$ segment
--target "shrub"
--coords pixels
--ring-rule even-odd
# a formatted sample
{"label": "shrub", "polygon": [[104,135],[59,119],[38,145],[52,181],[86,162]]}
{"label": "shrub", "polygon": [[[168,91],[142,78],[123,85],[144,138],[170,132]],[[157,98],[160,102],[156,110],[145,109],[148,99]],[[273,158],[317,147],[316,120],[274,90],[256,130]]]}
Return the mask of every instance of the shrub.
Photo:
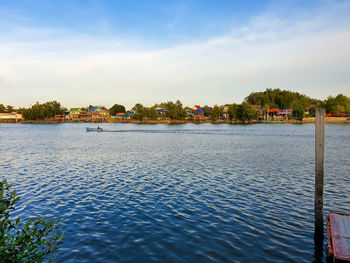
{"label": "shrub", "polygon": [[[14,206],[20,198],[16,196],[16,191],[10,189],[12,185],[8,185],[7,180],[0,181],[0,262],[3,263],[20,263],[42,262],[50,257],[48,256],[57,250],[58,246],[63,240],[63,232],[61,235],[57,235],[55,231],[61,227],[59,225],[60,219],[56,222],[52,221],[46,221],[44,217],[38,218],[31,218],[25,222],[21,222],[20,218],[13,220],[11,218],[10,212],[16,208]],[[52,263],[52,258],[50,260]]]}

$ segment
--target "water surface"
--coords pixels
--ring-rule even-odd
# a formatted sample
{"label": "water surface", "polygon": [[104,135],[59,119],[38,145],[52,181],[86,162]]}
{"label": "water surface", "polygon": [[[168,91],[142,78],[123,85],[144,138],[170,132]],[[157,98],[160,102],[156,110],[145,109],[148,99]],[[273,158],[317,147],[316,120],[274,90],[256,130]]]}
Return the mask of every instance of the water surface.
{"label": "water surface", "polygon": [[[61,223],[66,239],[56,254],[56,262],[313,262],[313,256],[314,130],[313,124],[297,125],[224,125],[203,124],[168,125],[102,124],[103,128],[116,132],[85,132],[85,124],[0,124],[0,175],[14,185],[22,199],[18,203],[15,214],[22,217],[45,216],[51,219],[63,218]],[[325,213],[330,210],[350,212],[350,125],[326,125],[325,186]]]}

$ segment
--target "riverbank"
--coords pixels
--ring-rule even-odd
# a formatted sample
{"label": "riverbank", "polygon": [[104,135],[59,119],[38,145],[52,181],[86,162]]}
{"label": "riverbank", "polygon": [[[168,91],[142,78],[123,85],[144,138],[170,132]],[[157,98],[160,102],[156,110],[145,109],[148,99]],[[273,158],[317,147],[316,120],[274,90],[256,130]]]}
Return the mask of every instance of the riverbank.
{"label": "riverbank", "polygon": [[[140,121],[136,120],[118,120],[111,118],[105,120],[100,122],[90,122],[82,121],[66,122],[58,121],[50,119],[43,120],[27,121],[23,121],[13,122],[11,123],[34,124],[47,124],[70,123],[84,123],[88,124],[95,123],[124,123],[147,124],[181,124],[190,123],[201,124],[205,123],[222,124],[251,124],[255,123],[274,124],[290,124],[315,123],[315,117],[309,117],[305,118],[301,121],[295,119],[291,119],[282,121],[263,121],[253,120],[249,122],[244,122],[237,120],[232,121],[230,120],[221,120],[223,119],[212,121],[214,120],[207,119],[195,121],[189,119],[185,120],[172,120],[168,119],[154,120],[144,120]],[[350,124],[350,118],[346,117],[325,117],[326,124],[327,123]],[[9,123],[7,122],[0,122],[1,123]]]}

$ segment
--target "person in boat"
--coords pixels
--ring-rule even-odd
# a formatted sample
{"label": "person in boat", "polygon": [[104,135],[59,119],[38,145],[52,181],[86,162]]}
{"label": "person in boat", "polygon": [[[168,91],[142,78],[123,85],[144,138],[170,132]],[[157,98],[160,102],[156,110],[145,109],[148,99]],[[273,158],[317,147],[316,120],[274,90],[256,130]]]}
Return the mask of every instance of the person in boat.
{"label": "person in boat", "polygon": [[101,129],[98,125],[97,130],[102,130],[102,127]]}

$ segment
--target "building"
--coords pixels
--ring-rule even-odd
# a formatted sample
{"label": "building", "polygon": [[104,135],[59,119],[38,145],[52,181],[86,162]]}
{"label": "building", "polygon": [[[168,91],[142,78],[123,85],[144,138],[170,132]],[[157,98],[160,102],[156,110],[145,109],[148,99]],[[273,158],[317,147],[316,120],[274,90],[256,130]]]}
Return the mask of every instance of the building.
{"label": "building", "polygon": [[204,112],[200,106],[199,105],[195,105],[193,109],[192,108],[192,112],[193,120],[196,121],[200,121],[204,120]]}
{"label": "building", "polygon": [[69,115],[72,117],[76,117],[80,115],[82,112],[81,108],[71,108],[69,111]]}
{"label": "building", "polygon": [[95,107],[90,109],[85,113],[91,118],[91,122],[102,122],[107,121],[107,120],[109,117],[109,111],[98,107]]}
{"label": "building", "polygon": [[157,107],[156,109],[157,113],[157,118],[159,119],[163,119],[167,117],[167,113],[168,111],[166,109]]}
{"label": "building", "polygon": [[280,112],[276,112],[276,117],[283,117],[281,118],[286,119],[288,116],[292,116],[293,114],[294,109],[284,109],[282,110],[278,111]]}
{"label": "building", "polygon": [[22,114],[18,112],[3,111],[1,112],[0,113],[0,122],[12,123],[21,122],[23,120],[22,115]]}

